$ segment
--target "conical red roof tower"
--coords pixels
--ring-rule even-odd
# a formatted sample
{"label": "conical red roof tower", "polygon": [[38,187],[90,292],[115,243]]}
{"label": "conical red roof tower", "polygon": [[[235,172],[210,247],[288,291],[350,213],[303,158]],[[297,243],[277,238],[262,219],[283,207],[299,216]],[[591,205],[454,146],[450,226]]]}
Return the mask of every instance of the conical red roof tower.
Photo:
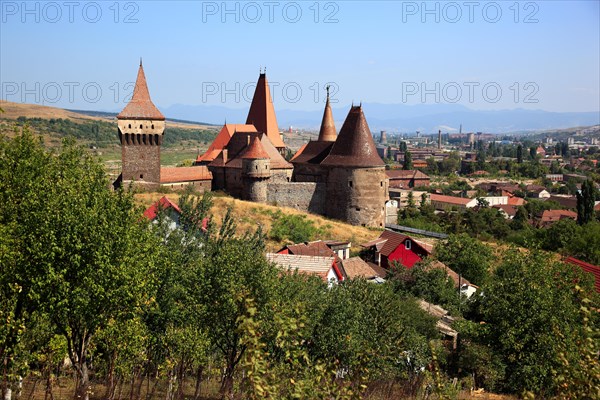
{"label": "conical red roof tower", "polygon": [[244,159],[268,159],[270,158],[264,149],[258,137],[259,136],[255,136],[252,141],[250,145],[244,152],[241,158]]}
{"label": "conical red roof tower", "polygon": [[265,72],[260,74],[247,118],[246,124],[252,124],[256,127],[257,131],[265,133],[276,148],[285,148],[285,145],[280,135],[273,104]]}
{"label": "conical red roof tower", "polygon": [[118,119],[133,119],[156,120],[165,120],[164,116],[153,103],[151,100],[141,60],[133,94],[131,101],[126,106],[117,116]]}
{"label": "conical red roof tower", "polygon": [[374,167],[386,166],[378,154],[376,148],[373,138],[362,110],[362,106],[352,106],[329,155],[322,161],[321,165],[334,167],[335,166]]}
{"label": "conical red roof tower", "polygon": [[330,105],[329,96],[329,86],[327,86],[327,96],[325,108],[319,134],[318,141],[335,142],[337,138],[337,135]]}

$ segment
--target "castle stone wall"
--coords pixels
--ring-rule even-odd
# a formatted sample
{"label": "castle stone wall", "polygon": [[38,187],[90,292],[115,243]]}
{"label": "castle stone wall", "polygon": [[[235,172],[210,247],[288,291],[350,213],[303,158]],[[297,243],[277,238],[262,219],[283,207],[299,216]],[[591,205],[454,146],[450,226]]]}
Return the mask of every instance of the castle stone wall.
{"label": "castle stone wall", "polygon": [[141,183],[145,183],[160,184],[160,145],[142,145],[122,143],[122,177],[123,181],[135,181]]}
{"label": "castle stone wall", "polygon": [[325,211],[325,195],[326,189],[324,183],[312,183],[287,182],[285,183],[269,183],[267,186],[267,203],[296,209],[317,214],[324,215]]}

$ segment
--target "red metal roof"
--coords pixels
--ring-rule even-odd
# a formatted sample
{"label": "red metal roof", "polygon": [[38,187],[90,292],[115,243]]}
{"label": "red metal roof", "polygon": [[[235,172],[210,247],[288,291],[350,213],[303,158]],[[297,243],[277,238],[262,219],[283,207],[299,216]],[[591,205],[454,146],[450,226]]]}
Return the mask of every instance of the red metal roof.
{"label": "red metal roof", "polygon": [[140,64],[132,99],[117,116],[117,119],[137,119],[160,120],[165,120],[164,116],[152,102],[150,97],[148,88],[142,64]]}
{"label": "red metal roof", "polygon": [[180,208],[173,202],[165,196],[163,197],[147,209],[144,211],[143,215],[150,220],[156,219],[157,214],[160,209],[165,210],[169,208],[173,208],[177,213],[181,213]]}
{"label": "red metal roof", "polygon": [[596,292],[600,293],[600,267],[585,262],[577,259],[573,257],[569,257],[564,260],[567,263],[578,266],[586,272],[590,273],[594,275],[595,283],[595,288]]}
{"label": "red metal roof", "polygon": [[408,239],[412,240],[413,244],[424,250],[422,251],[428,254],[431,254],[431,251],[430,251],[410,237],[396,232],[385,230],[387,231],[382,232],[379,238],[382,239],[386,239],[385,243],[382,247],[379,253],[385,256],[389,256],[398,246],[402,244]]}
{"label": "red metal roof", "polygon": [[280,135],[273,104],[265,72],[261,73],[259,77],[251,105],[249,111],[246,123],[254,125],[258,131],[267,134],[267,135],[275,147],[280,148],[286,147]]}
{"label": "red metal roof", "polygon": [[383,167],[385,164],[378,154],[372,135],[362,110],[362,106],[352,106],[336,140],[329,154],[320,165],[329,166],[378,167]]}

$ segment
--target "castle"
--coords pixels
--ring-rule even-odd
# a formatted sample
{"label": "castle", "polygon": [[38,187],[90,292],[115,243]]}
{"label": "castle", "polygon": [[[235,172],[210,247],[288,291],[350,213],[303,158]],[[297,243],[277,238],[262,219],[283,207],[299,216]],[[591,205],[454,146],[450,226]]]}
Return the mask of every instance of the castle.
{"label": "castle", "polygon": [[[385,202],[388,198],[388,182],[383,161],[379,156],[361,106],[352,106],[340,131],[337,136],[329,99],[329,89],[318,139],[302,146],[289,162],[284,159],[286,148],[279,130],[265,72],[261,72],[245,124],[225,124],[205,153],[197,157],[194,168],[160,168],[160,148],[165,127],[165,118],[151,102],[141,62],[132,100],[117,117],[122,150],[122,172],[115,186],[128,182],[150,189],[163,186],[191,184],[203,190],[222,190],[236,197],[251,201],[287,206],[341,220],[356,225],[383,227],[385,217]],[[181,170],[179,179],[175,182],[164,177],[176,175]]]}

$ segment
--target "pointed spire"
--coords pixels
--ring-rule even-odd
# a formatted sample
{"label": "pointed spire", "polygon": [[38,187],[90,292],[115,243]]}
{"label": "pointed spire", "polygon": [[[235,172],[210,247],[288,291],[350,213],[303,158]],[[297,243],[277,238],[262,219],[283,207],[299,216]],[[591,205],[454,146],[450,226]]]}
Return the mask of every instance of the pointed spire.
{"label": "pointed spire", "polygon": [[266,75],[263,71],[259,76],[255,91],[248,115],[246,124],[253,124],[259,132],[265,133],[269,138],[275,147],[280,148],[286,147],[280,135],[273,104]]}
{"label": "pointed spire", "polygon": [[328,156],[323,161],[320,165],[335,167],[384,167],[385,164],[378,154],[372,135],[360,106],[352,106],[336,140]]}
{"label": "pointed spire", "polygon": [[140,64],[132,98],[129,102],[117,117],[119,119],[140,119],[165,120],[164,116],[152,102],[150,96],[143,67],[141,57],[140,60]]}
{"label": "pointed spire", "polygon": [[320,141],[335,142],[337,138],[337,135],[330,105],[329,96],[329,90],[330,86],[328,84],[326,88],[327,94],[326,103],[321,125],[318,140]]}

